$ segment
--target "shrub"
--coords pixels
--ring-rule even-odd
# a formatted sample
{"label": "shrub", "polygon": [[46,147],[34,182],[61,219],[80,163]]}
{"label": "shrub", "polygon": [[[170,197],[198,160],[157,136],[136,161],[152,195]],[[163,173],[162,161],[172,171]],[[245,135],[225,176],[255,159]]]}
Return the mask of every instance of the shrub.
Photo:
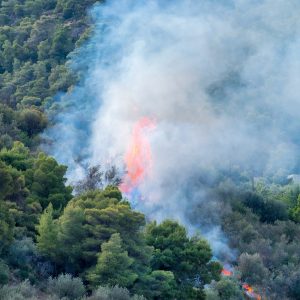
{"label": "shrub", "polygon": [[0,284],[6,284],[8,282],[9,276],[9,268],[4,262],[0,260]]}
{"label": "shrub", "polygon": [[88,299],[89,300],[146,300],[143,296],[133,295],[135,296],[131,297],[129,291],[125,288],[124,288],[117,286],[112,287],[108,286],[100,286]]}
{"label": "shrub", "polygon": [[27,280],[15,285],[4,285],[0,290],[0,300],[19,300],[28,299],[33,300],[37,299],[36,296],[37,292],[35,288],[30,284],[28,280]]}
{"label": "shrub", "polygon": [[268,271],[264,266],[261,258],[259,254],[257,253],[256,253],[252,255],[247,253],[244,253],[240,255],[238,268],[241,273],[242,277],[242,280],[248,283],[253,284],[262,284],[263,282],[267,277]]}
{"label": "shrub", "polygon": [[74,278],[69,274],[62,274],[57,277],[59,278],[54,278],[50,277],[48,280],[48,285],[47,290],[50,294],[54,294],[60,298],[66,297],[64,298],[68,299],[72,300],[81,298],[85,293],[85,288],[81,279],[79,278]]}

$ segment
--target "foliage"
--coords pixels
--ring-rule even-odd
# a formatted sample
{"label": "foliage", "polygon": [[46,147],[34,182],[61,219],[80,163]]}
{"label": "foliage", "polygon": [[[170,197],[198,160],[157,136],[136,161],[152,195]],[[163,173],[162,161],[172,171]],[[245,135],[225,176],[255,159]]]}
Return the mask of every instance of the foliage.
{"label": "foliage", "polygon": [[[121,183],[116,167],[103,171],[99,166],[89,167],[86,177],[75,186],[76,196],[72,196],[72,188],[66,184],[66,167],[58,164],[54,159],[39,151],[42,130],[54,123],[57,111],[67,108],[56,100],[61,92],[67,93],[78,80],[78,75],[71,70],[67,61],[71,52],[86,39],[92,30],[86,10],[97,0],[10,0],[0,2],[0,285],[0,299],[58,299],[62,297],[94,299],[144,299],[132,293],[142,294],[148,299],[204,299],[206,293],[207,299],[241,299],[240,284],[244,282],[251,284],[268,299],[299,299],[300,274],[300,185],[282,179],[278,185],[269,178],[252,178],[235,167],[229,172],[222,171],[214,177],[209,188],[212,196],[219,200],[222,227],[232,248],[238,252],[236,271],[242,282],[237,282],[231,278],[220,278],[221,264],[212,260],[212,252],[207,242],[198,236],[189,237],[184,227],[172,220],[147,224],[143,214],[132,209],[117,187]],[[199,203],[191,203],[190,209],[198,219]],[[87,297],[82,280],[94,290]],[[210,288],[203,289],[208,283]],[[55,277],[47,280],[50,275]]]}
{"label": "foliage", "polygon": [[[240,254],[238,268],[241,273],[241,278],[249,284],[253,284],[260,293],[265,295],[269,299],[289,299],[289,292],[297,275],[297,271],[300,266],[300,256],[298,251],[300,243],[300,229],[299,225],[290,220],[286,220],[286,217],[282,220],[281,216],[287,212],[287,208],[291,208],[295,207],[299,193],[299,187],[295,185],[280,186],[260,184],[255,192],[241,191],[242,190],[231,191],[230,195],[223,201],[228,201],[233,209],[224,213],[222,224],[225,231],[229,239],[231,247],[239,250]],[[280,201],[284,205],[274,207],[275,212],[271,212],[272,220],[267,221],[261,218],[261,214],[260,205],[268,201]],[[283,208],[283,212],[277,211]]]}
{"label": "foliage", "polygon": [[135,259],[129,257],[127,251],[123,251],[122,241],[119,233],[114,233],[111,237],[108,242],[103,243],[101,246],[101,251],[98,256],[98,260],[96,266],[89,273],[87,277],[92,287],[98,286],[101,282],[101,284],[107,284],[113,286],[117,284],[123,287],[131,287],[138,276],[132,269],[132,265]]}
{"label": "foliage", "polygon": [[[147,243],[155,248],[151,262],[151,265],[154,270],[161,270],[173,272],[177,284],[180,288],[177,294],[184,298],[202,297],[203,289],[204,285],[211,282],[213,279],[218,280],[221,269],[221,266],[217,263],[211,262],[212,254],[210,247],[206,241],[196,236],[188,239],[186,229],[175,221],[167,220],[160,224],[152,223],[147,227],[146,235]],[[193,287],[197,286],[198,290]]]}
{"label": "foliage", "polygon": [[7,249],[11,242],[12,242],[13,238],[14,223],[13,219],[10,215],[8,209],[8,208],[4,202],[0,200],[0,253]]}
{"label": "foliage", "polygon": [[148,299],[174,299],[176,295],[176,283],[175,278],[173,273],[169,271],[156,270],[145,276],[143,276],[137,284],[135,290],[144,295]]}
{"label": "foliage", "polygon": [[205,290],[206,294],[206,299],[209,300],[240,300],[244,299],[243,295],[238,282],[233,278],[227,277],[222,277],[221,280],[212,284]]}
{"label": "foliage", "polygon": [[56,243],[57,237],[58,227],[56,222],[53,219],[53,209],[52,204],[49,204],[49,205],[44,211],[40,219],[39,225],[37,227],[38,234],[37,237],[37,247],[41,254],[51,257],[55,257],[56,252],[57,248],[57,241]]}
{"label": "foliage", "polygon": [[99,286],[93,293],[90,297],[86,298],[89,300],[144,300],[146,299],[142,296],[135,295],[132,297],[130,296],[130,292],[125,288],[124,288],[117,286],[110,287],[108,286]]}
{"label": "foliage", "polygon": [[0,285],[2,285],[8,283],[9,277],[9,268],[7,264],[1,260],[0,261]]}
{"label": "foliage", "polygon": [[37,290],[32,286],[28,280],[26,280],[18,284],[9,285],[5,285],[1,288],[0,289],[0,299],[3,300],[18,300],[29,299],[36,300],[37,298]]}
{"label": "foliage", "polygon": [[85,293],[85,288],[81,279],[79,278],[74,278],[69,274],[62,274],[55,278],[49,278],[48,282],[48,286],[47,286],[49,293],[53,294],[57,296],[61,299],[61,298],[73,300],[80,299]]}

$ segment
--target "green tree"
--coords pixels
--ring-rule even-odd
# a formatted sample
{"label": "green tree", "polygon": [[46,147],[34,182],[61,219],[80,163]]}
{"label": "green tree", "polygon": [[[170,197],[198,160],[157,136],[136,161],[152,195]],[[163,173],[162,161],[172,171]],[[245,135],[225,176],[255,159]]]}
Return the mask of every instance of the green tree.
{"label": "green tree", "polygon": [[170,271],[174,273],[178,289],[178,297],[184,298],[196,299],[204,297],[203,288],[205,284],[210,283],[212,279],[219,280],[220,277],[221,265],[215,262],[211,262],[212,254],[210,247],[206,241],[198,237],[188,238],[185,228],[174,221],[166,220],[160,224],[152,223],[147,227],[146,234],[147,245],[154,246],[154,251],[151,263],[153,270],[161,270]]}
{"label": "green tree", "polygon": [[59,60],[65,59],[67,54],[74,49],[72,41],[70,38],[70,33],[68,29],[66,27],[60,26],[55,32],[53,38],[52,45],[50,50],[50,54]]}
{"label": "green tree", "polygon": [[87,278],[89,281],[91,286],[94,287],[98,286],[102,284],[115,285],[119,285],[122,287],[131,287],[136,280],[138,276],[132,269],[134,259],[128,256],[128,252],[123,249],[122,240],[119,233],[114,233],[111,237],[108,242],[103,243],[101,247],[101,251],[98,256],[98,260],[96,266],[88,273]]}
{"label": "green tree", "polygon": [[236,300],[240,299],[240,300],[244,299],[240,288],[237,282],[236,283],[233,279],[227,278],[223,278],[218,282],[217,282],[215,287],[221,300]]}
{"label": "green tree", "polygon": [[109,186],[102,191],[100,190],[91,191],[72,200],[69,205],[83,209],[85,217],[84,226],[86,233],[86,237],[82,242],[84,254],[83,258],[85,266],[91,266],[96,263],[97,257],[101,244],[108,241],[112,234],[116,233],[120,233],[122,239],[125,247],[130,257],[136,257],[137,269],[142,269],[144,265],[148,264],[150,248],[145,245],[141,236],[141,229],[145,224],[145,216],[141,213],[132,210],[129,203],[125,201],[122,201],[120,192],[118,188]]}
{"label": "green tree", "polygon": [[0,162],[0,179],[1,177],[0,184],[0,200],[5,198],[8,194],[12,192],[12,184],[13,180],[12,176],[9,171],[9,169],[1,160]]}
{"label": "green tree", "polygon": [[47,121],[43,113],[36,109],[30,108],[31,109],[25,108],[27,109],[22,110],[19,115],[19,126],[23,131],[27,133],[29,137],[33,137],[32,136],[41,132],[45,129],[47,125]]}
{"label": "green tree", "polygon": [[7,249],[10,244],[13,240],[14,226],[14,221],[9,211],[7,206],[4,202],[0,200],[0,256],[3,251]]}
{"label": "green tree", "polygon": [[176,295],[176,283],[175,278],[173,273],[169,271],[155,270],[149,274],[141,277],[135,286],[135,291],[140,293],[144,295],[148,299],[175,299]]}
{"label": "green tree", "polygon": [[74,274],[78,273],[82,271],[81,264],[82,266],[83,246],[82,242],[86,236],[86,232],[83,225],[85,218],[83,209],[79,207],[74,206],[74,203],[70,203],[64,210],[63,215],[59,218],[58,223],[58,241],[60,256],[60,263],[63,263],[65,266],[65,270]]}
{"label": "green tree", "polygon": [[28,201],[33,202],[37,202],[41,204],[42,208],[47,207],[49,203],[52,203],[54,209],[58,210],[66,206],[68,202],[72,197],[72,188],[65,185],[66,180],[65,175],[67,168],[57,163],[54,158],[49,157],[42,153],[41,152],[36,160],[35,160],[33,168],[26,173],[27,177],[27,186],[30,191],[30,193]]}
{"label": "green tree", "polygon": [[58,246],[57,240],[58,228],[57,223],[53,218],[53,208],[51,202],[41,215],[39,224],[37,226],[37,233],[38,231],[37,240],[37,248],[41,254],[51,258],[55,258],[57,254],[57,244]]}

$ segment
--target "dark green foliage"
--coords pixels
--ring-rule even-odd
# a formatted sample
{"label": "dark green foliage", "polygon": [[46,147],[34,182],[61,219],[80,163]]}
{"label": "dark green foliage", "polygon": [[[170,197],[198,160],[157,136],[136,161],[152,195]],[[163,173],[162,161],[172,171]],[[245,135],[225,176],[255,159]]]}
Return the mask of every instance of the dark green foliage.
{"label": "dark green foliage", "polygon": [[35,232],[35,226],[38,222],[38,218],[44,208],[46,208],[50,202],[57,211],[62,209],[72,197],[71,193],[72,189],[65,186],[65,180],[64,176],[66,171],[65,167],[58,165],[54,159],[41,154],[36,158],[30,154],[29,149],[19,142],[15,142],[11,149],[4,148],[0,152],[0,171],[2,179],[0,185],[0,199],[5,200],[5,204],[16,224],[15,236],[24,234],[24,231],[33,236]]}
{"label": "dark green foliage", "polygon": [[8,246],[9,246],[13,239],[14,223],[13,217],[9,214],[9,210],[7,206],[4,202],[0,200],[0,255],[5,249],[6,251]]}
{"label": "dark green foliage", "polygon": [[9,268],[7,264],[1,260],[0,261],[0,286],[4,284],[7,284],[9,279]]}
{"label": "dark green foliage", "polygon": [[128,257],[128,252],[124,250],[122,245],[122,241],[119,234],[115,232],[111,237],[108,242],[103,243],[101,247],[101,251],[98,256],[98,260],[96,266],[88,273],[87,278],[92,286],[95,287],[101,284],[107,284],[113,286],[118,284],[122,287],[131,287],[138,277],[138,275],[133,271],[132,266],[135,259]]}
{"label": "dark green foliage", "polygon": [[247,193],[244,200],[244,203],[247,207],[251,208],[253,212],[259,216],[262,222],[267,222],[272,223],[276,221],[277,220],[287,220],[288,218],[288,214],[286,205],[282,202],[277,200],[265,199],[261,196],[257,194],[253,193]]}
{"label": "dark green foliage", "polygon": [[[198,237],[188,238],[186,230],[176,222],[168,220],[158,225],[155,223],[150,224],[147,228],[146,235],[147,243],[155,248],[151,262],[151,265],[154,270],[160,270],[169,271],[173,273],[177,284],[180,288],[177,295],[182,298],[197,299],[202,297],[202,290],[205,284],[210,283],[213,279],[218,280],[221,269],[221,265],[211,261],[212,255],[211,249],[206,241]],[[195,285],[198,289],[194,289]]]}
{"label": "dark green foliage", "polygon": [[45,117],[41,112],[36,109],[31,109],[25,108],[27,109],[22,110],[19,116],[19,128],[23,131],[27,133],[29,137],[33,137],[32,136],[41,132],[46,128],[47,122],[46,118]]}
{"label": "dark green foliage", "polygon": [[[227,201],[231,203],[233,211],[224,213],[223,220],[223,228],[229,238],[232,248],[239,249],[240,255],[238,269],[243,280],[253,284],[260,293],[264,295],[269,299],[289,299],[288,295],[295,278],[300,265],[300,255],[299,251],[300,239],[300,229],[299,225],[287,219],[287,208],[292,208],[296,207],[299,190],[298,186],[277,186],[258,183],[255,187],[256,191],[249,193],[238,191],[232,191]],[[273,206],[271,210],[263,216],[262,211],[267,212],[266,205],[269,201],[282,204]]]}
{"label": "dark green foliage", "polygon": [[[50,249],[43,254],[52,256],[54,262],[58,264],[64,271],[81,272],[96,264],[99,251],[103,242],[107,242],[113,233],[119,233],[124,243],[124,250],[128,252],[129,256],[134,256],[136,259],[132,267],[139,272],[143,270],[149,261],[149,257],[151,252],[149,247],[145,245],[140,229],[145,223],[144,215],[131,210],[130,205],[119,198],[120,194],[117,188],[109,186],[103,191],[99,190],[87,193],[69,202],[63,213],[57,221],[52,219],[48,211],[45,212],[47,219],[54,224],[57,222],[57,236],[51,239],[53,247],[59,250],[58,252],[54,250]],[[44,230],[46,244],[47,243],[49,230]],[[39,228],[45,220],[41,218]]]}
{"label": "dark green foliage", "polygon": [[52,203],[54,209],[60,209],[64,207],[72,197],[71,193],[72,191],[71,187],[66,187],[65,184],[66,180],[65,175],[67,168],[58,164],[53,158],[49,157],[42,153],[40,153],[34,164],[33,169],[27,172],[27,178],[28,186],[31,192],[29,198],[30,202],[38,200],[43,208],[47,207],[49,203]]}
{"label": "dark green foliage", "polygon": [[223,277],[219,282],[215,282],[208,288],[207,288],[205,292],[206,292],[207,300],[243,300],[244,298],[238,282],[233,278],[227,277]]}
{"label": "dark green foliage", "polygon": [[[97,1],[63,1],[59,3],[55,0],[15,0],[0,2],[0,97],[1,105],[7,105],[4,114],[9,114],[3,122],[0,117],[0,134],[7,134],[6,138],[1,136],[0,146],[8,146],[12,142],[8,139],[19,140],[31,147],[36,147],[40,140],[35,136],[42,131],[47,124],[44,109],[58,92],[64,92],[76,82],[76,76],[69,71],[65,64],[67,55],[74,49],[76,43],[85,32],[88,25],[88,20],[85,13],[85,8]],[[72,22],[65,20],[64,15],[71,9],[75,13]],[[12,123],[7,120],[12,114],[9,108],[14,109]],[[2,107],[0,107],[0,116],[2,112]]]}
{"label": "dark green foliage", "polygon": [[142,277],[135,287],[135,290],[144,295],[148,299],[174,299],[177,293],[176,288],[176,283],[175,278],[173,273],[169,271],[157,270],[147,275]]}
{"label": "dark green foliage", "polygon": [[50,54],[59,61],[63,61],[66,57],[68,53],[72,51],[74,46],[70,37],[70,32],[67,28],[63,27],[59,27],[54,34],[52,44],[50,50]]}

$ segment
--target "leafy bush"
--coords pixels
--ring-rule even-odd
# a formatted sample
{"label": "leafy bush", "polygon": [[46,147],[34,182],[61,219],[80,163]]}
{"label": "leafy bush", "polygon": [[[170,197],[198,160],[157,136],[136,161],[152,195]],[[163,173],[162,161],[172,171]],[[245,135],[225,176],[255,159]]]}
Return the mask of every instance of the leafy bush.
{"label": "leafy bush", "polygon": [[35,288],[30,284],[28,280],[27,280],[15,285],[7,285],[3,286],[0,290],[0,300],[19,300],[28,299],[33,300],[37,299],[36,294],[37,296],[37,292]]}
{"label": "leafy bush", "polygon": [[62,274],[55,278],[50,277],[48,281],[48,283],[47,290],[49,294],[53,294],[61,298],[66,297],[64,298],[72,300],[76,299],[80,299],[85,293],[85,288],[81,279],[79,278],[74,278],[69,274]]}
{"label": "leafy bush", "polygon": [[131,297],[129,291],[125,288],[124,288],[117,286],[112,287],[108,286],[100,286],[88,299],[89,300],[146,300],[143,296],[133,295],[135,296]]}

